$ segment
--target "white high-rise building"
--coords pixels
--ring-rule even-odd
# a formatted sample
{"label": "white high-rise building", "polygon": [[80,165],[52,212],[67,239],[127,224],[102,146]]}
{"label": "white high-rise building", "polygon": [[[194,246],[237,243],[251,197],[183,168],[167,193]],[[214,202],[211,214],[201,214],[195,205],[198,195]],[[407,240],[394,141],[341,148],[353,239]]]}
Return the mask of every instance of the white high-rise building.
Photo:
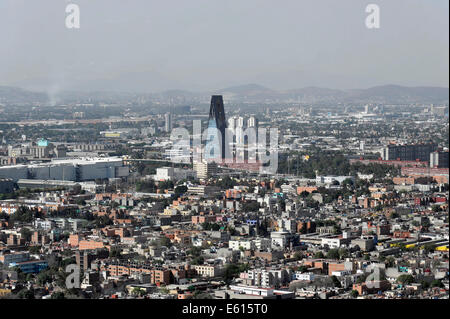
{"label": "white high-rise building", "polygon": [[228,127],[230,130],[234,130],[235,128],[235,123],[236,121],[234,117],[232,117],[228,119]]}
{"label": "white high-rise building", "polygon": [[247,126],[250,127],[255,127],[256,129],[257,125],[257,121],[255,117],[251,116],[248,120],[247,122]]}
{"label": "white high-rise building", "polygon": [[242,147],[243,146],[245,141],[244,128],[242,127],[237,127],[236,130],[236,143],[237,145]]}
{"label": "white high-rise building", "polygon": [[242,117],[238,117],[236,120],[236,144],[241,146],[244,145],[244,118]]}
{"label": "white high-rise building", "polygon": [[242,117],[238,117],[236,121],[236,127],[240,127],[243,128],[244,126],[244,118]]}
{"label": "white high-rise building", "polygon": [[369,105],[365,105],[365,113],[368,114],[369,112]]}
{"label": "white high-rise building", "polygon": [[433,152],[431,153],[430,154],[430,162],[429,160],[430,166],[431,168],[438,167],[439,163],[439,152]]}

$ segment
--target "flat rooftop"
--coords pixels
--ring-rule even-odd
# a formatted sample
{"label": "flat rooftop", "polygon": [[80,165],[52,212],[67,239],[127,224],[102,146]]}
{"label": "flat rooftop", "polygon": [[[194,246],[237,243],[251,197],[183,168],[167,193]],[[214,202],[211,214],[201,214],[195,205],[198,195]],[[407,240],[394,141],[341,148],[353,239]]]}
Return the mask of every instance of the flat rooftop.
{"label": "flat rooftop", "polygon": [[22,164],[6,166],[0,167],[0,169],[22,168],[27,167],[45,167],[55,165],[89,165],[99,163],[120,162],[124,160],[120,157],[80,157],[82,158],[64,159],[53,159],[52,161],[44,163],[26,164]]}

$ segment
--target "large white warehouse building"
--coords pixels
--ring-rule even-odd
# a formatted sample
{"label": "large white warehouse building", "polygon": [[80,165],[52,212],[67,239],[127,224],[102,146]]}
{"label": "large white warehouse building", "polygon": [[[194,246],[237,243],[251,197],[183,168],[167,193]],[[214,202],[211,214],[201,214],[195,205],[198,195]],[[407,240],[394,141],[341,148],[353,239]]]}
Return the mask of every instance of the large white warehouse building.
{"label": "large white warehouse building", "polygon": [[68,159],[61,160],[55,159],[48,163],[44,163],[25,165],[17,165],[0,167],[0,178],[9,178],[15,181],[22,179],[58,180],[75,181],[85,181],[98,179],[115,178],[125,177],[129,175],[129,170],[128,166],[124,166],[122,159],[118,157],[109,157],[105,158],[90,158]]}

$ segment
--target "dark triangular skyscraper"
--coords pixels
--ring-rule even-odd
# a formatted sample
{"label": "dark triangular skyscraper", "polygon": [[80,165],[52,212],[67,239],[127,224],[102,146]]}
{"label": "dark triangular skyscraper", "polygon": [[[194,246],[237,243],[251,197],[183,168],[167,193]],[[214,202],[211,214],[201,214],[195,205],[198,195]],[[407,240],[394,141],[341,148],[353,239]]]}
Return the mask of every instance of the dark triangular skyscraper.
{"label": "dark triangular skyscraper", "polygon": [[216,126],[222,134],[224,137],[226,125],[225,113],[224,108],[223,97],[218,95],[214,95],[211,100],[211,104],[210,108],[209,119],[210,120],[214,119],[216,123]]}
{"label": "dark triangular skyscraper", "polygon": [[[221,157],[217,154],[205,154],[206,159],[213,159],[211,158],[220,159],[225,159],[225,139],[226,123],[224,107],[223,98],[221,95],[214,95],[211,99],[210,111],[209,113],[208,130],[212,132],[208,134],[208,138],[207,145],[213,141],[216,128],[221,134],[219,141],[221,145],[215,148],[221,150]],[[213,145],[209,145],[210,147]]]}

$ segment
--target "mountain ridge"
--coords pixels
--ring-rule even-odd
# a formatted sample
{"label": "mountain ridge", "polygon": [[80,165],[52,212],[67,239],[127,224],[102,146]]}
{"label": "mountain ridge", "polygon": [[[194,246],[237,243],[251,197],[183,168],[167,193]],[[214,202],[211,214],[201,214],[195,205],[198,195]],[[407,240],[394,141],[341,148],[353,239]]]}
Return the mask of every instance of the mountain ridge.
{"label": "mountain ridge", "polygon": [[18,87],[0,86],[0,102],[8,100],[18,103],[32,99],[42,102],[51,98],[65,99],[69,96],[72,100],[77,94],[81,97],[91,97],[104,94],[114,97],[135,96],[157,97],[170,99],[177,98],[203,100],[214,94],[224,94],[228,99],[236,101],[240,100],[248,102],[273,101],[284,101],[309,103],[318,102],[370,103],[391,103],[395,104],[432,103],[448,103],[449,97],[449,88],[432,86],[406,86],[390,84],[375,86],[364,89],[346,89],[346,90],[312,86],[296,89],[276,90],[257,84],[244,84],[213,91],[197,92],[176,89],[163,91],[156,93],[121,92],[111,91],[103,91],[95,90],[95,94],[89,91],[62,91],[54,94],[50,97],[48,93],[27,90]]}

